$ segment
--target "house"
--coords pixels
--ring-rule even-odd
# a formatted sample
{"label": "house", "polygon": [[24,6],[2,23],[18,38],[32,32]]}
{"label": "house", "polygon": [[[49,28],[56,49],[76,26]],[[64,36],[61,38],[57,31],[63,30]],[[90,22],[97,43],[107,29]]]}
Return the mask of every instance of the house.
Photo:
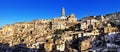
{"label": "house", "polygon": [[[32,43],[32,48],[41,49],[43,48],[41,48],[43,44],[45,42],[38,42],[33,44]],[[41,44],[41,47],[40,46]]]}
{"label": "house", "polygon": [[49,52],[53,50],[53,44],[54,46],[53,39],[49,39],[45,41],[47,42],[45,44],[44,42],[44,47],[45,51],[48,51]]}
{"label": "house", "polygon": [[45,51],[48,51],[49,52],[53,50],[53,45],[55,44],[51,43],[44,43],[44,47]]}
{"label": "house", "polygon": [[68,41],[72,40],[73,38],[72,34],[68,34],[65,36],[65,40]]}
{"label": "house", "polygon": [[60,39],[59,39],[55,41],[56,49],[56,50],[60,51],[64,51],[65,49],[65,42]]}
{"label": "house", "polygon": [[104,33],[108,33],[117,31],[117,28],[116,27],[112,27],[111,24],[107,24],[107,27],[104,27]]}
{"label": "house", "polygon": [[99,35],[100,34],[98,29],[94,28],[96,29],[93,29],[91,33],[93,33],[90,35]]}
{"label": "house", "polygon": [[81,25],[80,29],[81,28],[83,30],[87,29],[87,23],[86,22],[82,22]]}
{"label": "house", "polygon": [[8,36],[13,35],[14,35],[15,31],[15,27],[12,25],[7,25],[2,28],[2,32],[3,34]]}

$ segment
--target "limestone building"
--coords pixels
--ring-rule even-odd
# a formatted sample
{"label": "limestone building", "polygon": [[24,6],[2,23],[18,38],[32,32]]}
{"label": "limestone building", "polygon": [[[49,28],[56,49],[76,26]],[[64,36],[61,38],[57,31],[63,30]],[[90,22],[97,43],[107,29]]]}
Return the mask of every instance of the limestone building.
{"label": "limestone building", "polygon": [[15,27],[11,25],[5,25],[7,26],[3,26],[2,31],[3,34],[7,36],[14,35],[15,31]]}
{"label": "limestone building", "polygon": [[[58,18],[54,18],[51,20],[34,20],[31,22],[19,22],[9,25],[3,26],[0,30],[0,34],[1,34],[0,36],[9,37],[7,40],[6,38],[4,42],[10,43],[10,46],[12,46],[22,43],[27,44],[27,47],[31,48],[37,46],[37,43],[40,42],[45,42],[45,40],[47,40],[47,39],[52,37],[54,34],[55,30],[60,29],[64,29],[74,25],[77,23],[78,23],[77,20],[76,16],[72,13],[70,16],[66,16],[65,14],[65,10],[63,7],[61,13],[63,14]],[[44,47],[46,51],[50,51],[52,50],[53,42],[51,44],[51,42],[49,43],[45,43],[44,46]],[[61,44],[57,44],[58,48],[58,50],[63,51],[65,47],[65,44],[63,43],[59,43]],[[71,36],[70,38],[72,38]]]}
{"label": "limestone building", "polygon": [[69,16],[66,16],[65,14],[65,10],[66,9],[62,8],[62,16],[59,18],[53,18],[52,20],[52,24],[53,28],[58,29],[65,29],[67,26],[67,24],[72,23],[74,24],[77,23],[77,19],[75,15],[73,13]]}
{"label": "limestone building", "polygon": [[96,16],[92,16],[94,17],[91,19],[89,19],[85,21],[81,22],[81,29],[85,30],[83,29],[89,29],[90,26],[92,26],[92,30],[94,28],[102,27],[100,26],[102,23],[101,24],[99,20],[96,20]]}
{"label": "limestone building", "polygon": [[59,18],[53,18],[52,21],[56,21],[69,22],[77,22],[77,19],[73,13],[69,16],[66,16],[65,14],[65,10],[66,9],[62,8],[62,16]]}
{"label": "limestone building", "polygon": [[110,23],[108,23],[106,28],[105,26],[104,29],[104,33],[109,33],[118,31],[117,30],[117,28],[116,27],[112,27]]}

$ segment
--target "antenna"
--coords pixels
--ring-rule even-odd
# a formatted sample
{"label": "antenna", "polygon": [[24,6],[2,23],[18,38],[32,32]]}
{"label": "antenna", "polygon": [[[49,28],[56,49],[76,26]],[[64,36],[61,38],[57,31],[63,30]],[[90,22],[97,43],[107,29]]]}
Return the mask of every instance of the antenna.
{"label": "antenna", "polygon": [[88,12],[88,18],[90,16],[90,12]]}

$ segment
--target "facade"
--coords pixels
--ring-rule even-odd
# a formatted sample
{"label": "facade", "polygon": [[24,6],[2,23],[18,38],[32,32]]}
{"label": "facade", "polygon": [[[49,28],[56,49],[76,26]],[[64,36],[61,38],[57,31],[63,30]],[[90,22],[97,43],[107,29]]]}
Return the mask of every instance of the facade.
{"label": "facade", "polygon": [[82,41],[81,46],[81,51],[87,50],[87,49],[91,48],[91,45],[89,40],[84,40],[86,41]]}
{"label": "facade", "polygon": [[111,24],[108,23],[106,28],[105,26],[104,28],[104,33],[116,32],[117,30],[117,28],[116,27],[112,27]]}
{"label": "facade", "polygon": [[49,39],[45,42],[47,43],[44,43],[44,47],[45,51],[49,52],[53,50],[53,44],[54,46],[53,39]]}
{"label": "facade", "polygon": [[56,50],[60,51],[64,51],[65,49],[65,45],[64,41],[63,41],[59,39],[55,41],[56,49]]}
{"label": "facade", "polygon": [[92,35],[99,35],[100,33],[98,29],[93,29],[92,33],[91,31]]}
{"label": "facade", "polygon": [[73,23],[71,22],[77,22],[77,19],[73,13],[67,18],[68,22],[69,22]]}
{"label": "facade", "polygon": [[53,28],[56,27],[56,29],[64,29],[68,26],[65,25],[68,23],[77,23],[77,19],[74,14],[69,15],[71,16],[66,17],[65,14],[65,10],[66,9],[62,8],[62,14],[61,18],[53,18],[52,21],[53,26],[52,24]]}
{"label": "facade", "polygon": [[94,18],[87,20],[83,22],[81,22],[81,29],[86,30],[84,29],[89,29],[89,26],[92,25],[92,28],[98,28],[103,26],[101,26],[102,22],[101,24],[99,20],[96,20],[96,16],[94,16]]}
{"label": "facade", "polygon": [[[106,33],[116,32],[118,30],[117,27],[112,27],[112,25],[108,23],[110,19],[105,17],[105,16],[98,16],[101,18],[97,19],[96,19],[97,17],[96,16],[92,16],[90,19],[86,19],[81,21],[77,21],[77,20],[76,16],[72,13],[71,15],[67,16],[65,14],[65,10],[66,9],[62,8],[62,12],[60,13],[62,13],[61,17],[57,18],[53,18],[52,20],[35,20],[31,22],[21,22],[10,25],[3,26],[0,30],[0,43],[9,43],[11,47],[19,44],[28,44],[25,46],[29,48],[33,48],[40,49],[39,44],[43,44],[42,50],[43,49],[45,49],[46,52],[52,52],[55,48],[57,51],[61,51],[62,52],[67,50],[65,50],[66,48],[72,52],[73,50],[77,50],[75,49],[71,49],[73,48],[69,46],[69,49],[66,44],[68,44],[72,45],[74,41],[74,40],[78,43],[77,46],[81,43],[81,46],[78,46],[82,49],[80,50],[85,50],[91,48],[91,41],[93,41],[94,40],[96,36],[100,36],[98,35],[102,33],[100,32],[103,27],[103,33],[104,33],[108,34]],[[59,29],[63,31],[65,31],[60,34],[55,34],[55,31]],[[80,39],[85,39],[80,37],[84,37],[83,36],[88,39],[86,40],[81,41],[83,42],[79,42]],[[120,20],[116,19],[116,22],[120,23]],[[74,28],[76,30],[72,30],[68,27]],[[106,16],[111,18],[114,16],[111,17],[109,16]],[[79,22],[79,26],[78,24]],[[107,27],[106,25],[107,23]],[[76,47],[76,44],[75,45]]]}
{"label": "facade", "polygon": [[44,46],[45,51],[51,52],[53,49],[53,43],[45,43]]}
{"label": "facade", "polygon": [[15,27],[11,25],[7,25],[9,26],[5,26],[2,28],[2,32],[4,35],[11,36],[9,35],[14,35],[15,31]]}

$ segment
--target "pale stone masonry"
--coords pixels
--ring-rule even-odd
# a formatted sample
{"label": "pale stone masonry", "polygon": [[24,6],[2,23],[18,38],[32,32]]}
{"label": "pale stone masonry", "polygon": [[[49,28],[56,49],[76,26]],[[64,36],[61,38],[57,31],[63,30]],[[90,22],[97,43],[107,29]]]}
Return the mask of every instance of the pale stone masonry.
{"label": "pale stone masonry", "polygon": [[[1,28],[0,31],[0,37],[2,37],[2,38],[0,42],[1,43],[9,43],[10,45],[11,46],[12,46],[23,43],[28,45],[26,46],[29,48],[35,48],[33,47],[37,44],[36,43],[42,42],[46,42],[46,40],[52,38],[54,34],[54,31],[57,29],[64,29],[69,27],[77,23],[77,19],[74,14],[69,15],[71,16],[66,17],[65,14],[65,10],[66,9],[62,8],[62,16],[59,18],[54,18],[51,20],[34,20],[31,22],[18,22],[10,25],[6,25]],[[45,43],[45,47],[46,48],[47,48],[46,46],[49,46],[50,44],[50,47],[54,44],[50,43],[52,44],[47,43],[49,44]],[[49,51],[53,48],[49,48],[51,49],[48,49],[48,51]],[[63,49],[62,50],[63,52]]]}
{"label": "pale stone masonry", "polygon": [[[84,19],[80,21],[78,21],[76,17],[73,13],[68,16],[65,15],[65,10],[66,9],[62,8],[62,16],[58,18],[54,18],[50,20],[34,20],[31,22],[18,22],[10,25],[6,25],[1,28],[0,29],[0,43],[6,44],[5,43],[11,44],[10,45],[10,47],[20,44],[26,44],[27,48],[31,48],[40,49],[39,44],[41,44],[44,46],[42,47],[45,51],[50,52],[54,50],[52,49],[56,49],[58,51],[65,51],[66,47],[67,47],[68,50],[72,52],[74,50],[76,50],[69,47],[69,49],[66,45],[66,42],[72,45],[72,46],[75,46],[71,44],[73,43],[71,42],[74,42],[74,40],[84,37],[91,37],[85,40],[81,41],[81,44],[78,44],[79,48],[81,48],[81,50],[86,50],[92,47],[91,43],[95,38],[97,36],[102,33],[103,33],[107,34],[112,32],[116,32],[118,29],[117,27],[113,27],[111,23],[110,24],[110,19],[112,17],[108,16],[106,17],[111,17],[109,18],[104,17],[106,16],[100,16],[99,15],[100,19],[97,19],[97,16],[92,16],[92,17],[90,20],[87,16],[88,19]],[[65,31],[59,34],[55,33],[58,30]],[[119,20],[116,21],[119,22]]]}

